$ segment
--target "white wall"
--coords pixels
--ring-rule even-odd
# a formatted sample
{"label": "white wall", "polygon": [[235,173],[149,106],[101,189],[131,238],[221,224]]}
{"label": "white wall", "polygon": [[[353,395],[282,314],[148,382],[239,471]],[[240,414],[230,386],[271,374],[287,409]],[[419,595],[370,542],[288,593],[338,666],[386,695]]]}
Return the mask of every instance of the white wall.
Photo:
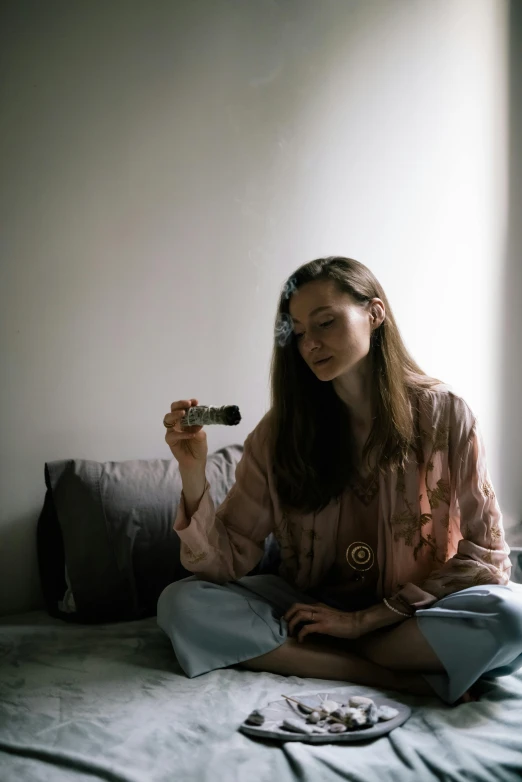
{"label": "white wall", "polygon": [[520,413],[520,403],[522,383],[522,309],[521,305],[522,285],[522,111],[522,3],[516,0],[510,2],[509,30],[509,175],[508,210],[506,240],[506,260],[504,272],[501,321],[503,334],[500,353],[502,357],[501,392],[498,403],[500,413],[499,478],[497,482],[497,490],[502,502],[506,525],[518,523],[518,528],[511,530],[509,537],[511,545],[522,546],[522,417]]}
{"label": "white wall", "polygon": [[499,443],[497,439],[499,314],[506,223],[507,9],[505,0],[254,0],[244,3],[233,0],[107,0],[12,2],[4,8],[1,167],[2,276],[1,397],[0,613],[40,604],[34,540],[36,520],[44,497],[43,462],[72,457],[105,460],[169,457],[161,420],[174,399],[195,395],[204,404],[240,404],[244,422],[236,429],[209,429],[209,448],[244,439],[267,408],[272,325],[279,286],[297,265],[323,254],[346,254],[367,263],[384,283],[409,347],[423,367],[461,390],[480,417],[488,446],[493,479],[499,474]]}

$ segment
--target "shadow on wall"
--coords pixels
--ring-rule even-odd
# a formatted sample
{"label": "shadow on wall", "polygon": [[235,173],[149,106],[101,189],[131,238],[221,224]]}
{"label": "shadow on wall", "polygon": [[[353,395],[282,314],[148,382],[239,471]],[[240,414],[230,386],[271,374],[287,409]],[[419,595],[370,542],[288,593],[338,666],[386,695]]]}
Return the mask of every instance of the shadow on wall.
{"label": "shadow on wall", "polygon": [[508,172],[509,181],[506,250],[505,288],[503,318],[503,348],[502,377],[500,398],[501,406],[499,419],[501,431],[500,479],[504,484],[500,489],[505,501],[506,530],[508,541],[511,545],[522,545],[522,419],[520,412],[520,390],[522,386],[522,308],[521,304],[522,284],[522,147],[522,96],[520,86],[522,82],[522,3],[518,0],[511,0],[509,18],[509,149]]}
{"label": "shadow on wall", "polygon": [[[3,520],[0,535],[0,545],[9,550],[9,556],[4,559],[1,580],[2,587],[6,593],[2,595],[3,602],[6,606],[11,602],[16,606],[11,610],[1,610],[0,615],[20,612],[20,605],[26,605],[28,610],[34,610],[44,607],[44,602],[40,584],[36,546],[35,520],[39,515],[41,507],[35,506],[25,512]],[[19,572],[22,564],[27,577],[20,586]]]}

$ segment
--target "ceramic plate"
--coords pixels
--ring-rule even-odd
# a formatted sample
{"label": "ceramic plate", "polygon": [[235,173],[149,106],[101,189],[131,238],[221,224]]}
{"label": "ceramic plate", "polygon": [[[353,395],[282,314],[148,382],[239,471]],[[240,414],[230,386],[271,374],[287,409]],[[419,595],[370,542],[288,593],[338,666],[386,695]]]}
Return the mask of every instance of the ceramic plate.
{"label": "ceramic plate", "polygon": [[332,743],[350,743],[374,739],[385,735],[405,723],[411,714],[411,708],[397,701],[371,693],[365,693],[359,688],[352,687],[306,694],[295,694],[289,692],[285,694],[298,700],[308,706],[317,707],[326,699],[333,700],[339,703],[346,703],[350,697],[357,695],[365,695],[372,698],[377,707],[386,705],[395,709],[399,712],[397,716],[390,720],[379,722],[370,728],[338,734],[305,734],[293,733],[279,727],[284,719],[297,719],[306,724],[306,715],[302,714],[297,705],[283,699],[271,702],[264,707],[256,710],[265,716],[265,722],[260,726],[249,725],[244,722],[240,725],[239,730],[248,735],[284,741],[298,741],[315,744]]}

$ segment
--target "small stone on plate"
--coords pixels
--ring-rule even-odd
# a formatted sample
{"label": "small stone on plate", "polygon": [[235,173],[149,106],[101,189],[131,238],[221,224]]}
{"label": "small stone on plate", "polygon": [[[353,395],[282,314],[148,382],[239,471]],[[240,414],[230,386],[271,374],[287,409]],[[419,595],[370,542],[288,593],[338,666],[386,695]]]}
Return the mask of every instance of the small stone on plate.
{"label": "small stone on plate", "polygon": [[347,727],[344,725],[340,723],[334,723],[329,727],[328,731],[329,733],[338,734],[343,733],[347,731]]}
{"label": "small stone on plate", "polygon": [[300,721],[291,719],[284,719],[281,725],[281,728],[292,732],[304,734],[309,734],[313,732],[313,728]]}
{"label": "small stone on plate", "polygon": [[387,721],[392,719],[399,715],[399,710],[389,706],[383,705],[378,708],[377,713],[379,721]]}
{"label": "small stone on plate", "polygon": [[308,715],[307,720],[308,723],[313,723],[315,724],[320,722],[321,718],[320,712],[314,711]]}
{"label": "small stone on plate", "polygon": [[263,714],[257,710],[253,710],[250,715],[246,718],[245,723],[249,725],[261,726],[265,722],[265,718]]}
{"label": "small stone on plate", "polygon": [[313,707],[308,706],[305,704],[298,703],[298,708],[302,713],[306,714],[310,714],[314,711]]}

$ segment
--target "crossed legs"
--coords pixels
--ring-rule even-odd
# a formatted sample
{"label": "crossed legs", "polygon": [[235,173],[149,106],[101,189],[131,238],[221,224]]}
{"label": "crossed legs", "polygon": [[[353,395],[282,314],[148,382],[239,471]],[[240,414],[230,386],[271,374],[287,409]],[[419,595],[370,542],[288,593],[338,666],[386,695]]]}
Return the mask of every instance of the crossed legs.
{"label": "crossed legs", "polygon": [[349,642],[353,651],[374,663],[395,671],[407,671],[427,673],[435,673],[444,672],[444,668],[440,661],[420,630],[415,619],[410,619],[393,627],[375,631],[355,641]]}
{"label": "crossed legs", "polygon": [[433,694],[432,689],[420,674],[445,671],[442,665],[418,628],[416,620],[412,619],[392,628],[376,631],[355,641],[334,638],[323,635],[313,638],[309,637],[301,644],[294,638],[288,638],[281,646],[270,652],[243,662],[240,666],[250,670],[265,671],[286,675],[347,681],[357,684],[406,692],[413,694]]}

